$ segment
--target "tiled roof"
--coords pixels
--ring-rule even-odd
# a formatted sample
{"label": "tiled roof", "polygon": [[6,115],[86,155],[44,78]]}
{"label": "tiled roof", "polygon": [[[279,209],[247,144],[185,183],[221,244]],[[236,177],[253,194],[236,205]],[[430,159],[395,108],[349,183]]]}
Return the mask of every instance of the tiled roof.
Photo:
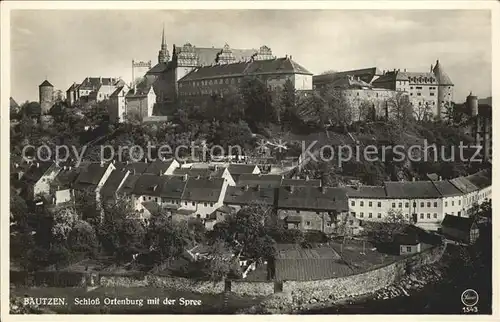
{"label": "tiled roof", "polygon": [[17,109],[20,107],[16,101],[11,97],[10,96],[9,102],[10,108]]}
{"label": "tiled roof", "polygon": [[278,253],[275,263],[275,274],[276,280],[284,281],[289,280],[298,280],[302,281],[311,280],[318,280],[332,278],[349,275],[353,273],[352,269],[338,260],[339,256],[335,251],[324,248],[322,249],[297,249]]}
{"label": "tiled roof", "polygon": [[140,83],[136,85],[135,91],[134,93],[134,89],[130,89],[128,93],[127,92],[126,97],[140,97],[148,95],[149,92],[153,86],[153,84],[155,81],[155,79],[145,77]]}
{"label": "tiled roof", "polygon": [[224,179],[218,178],[188,178],[188,180],[182,195],[182,200],[196,201],[201,202],[205,201],[208,202],[214,202],[218,201],[224,184]]}
{"label": "tiled roof", "polygon": [[147,202],[143,202],[142,205],[151,215],[155,215],[161,213],[162,209],[162,207],[157,203],[153,201],[145,201]]}
{"label": "tiled roof", "polygon": [[447,180],[443,180],[439,181],[433,181],[434,184],[439,193],[443,196],[455,196],[460,195],[462,194],[460,190],[458,189],[452,184]]}
{"label": "tiled roof", "polygon": [[155,174],[159,175],[161,171],[162,175],[172,164],[174,160],[166,160],[164,161],[158,158],[151,163],[150,163],[144,173],[149,174]]}
{"label": "tiled roof", "polygon": [[210,78],[216,78],[226,76],[242,76],[249,75],[272,74],[302,74],[313,75],[302,66],[288,58],[277,58],[279,59],[265,60],[256,60],[248,62],[242,62],[227,64],[216,64],[218,65],[200,67],[194,70],[182,78],[179,82],[187,81]]}
{"label": "tiled roof", "polygon": [[394,241],[396,244],[403,245],[416,245],[420,242],[416,233],[405,233],[403,234],[398,234],[395,236]]}
{"label": "tiled roof", "polygon": [[239,174],[237,185],[242,186],[248,185],[253,187],[258,185],[262,188],[277,188],[281,186],[282,177],[281,175],[259,174]]}
{"label": "tiled roof", "polygon": [[71,188],[72,186],[79,174],[81,169],[77,167],[72,168],[64,170],[61,170],[51,183],[52,186],[57,188],[57,187],[62,190]]}
{"label": "tiled roof", "polygon": [[346,193],[349,197],[370,198],[385,198],[386,196],[386,192],[384,187],[380,186],[361,186],[357,187],[344,187]]}
{"label": "tiled roof", "polygon": [[34,162],[34,163],[30,165],[30,166],[24,174],[21,180],[27,184],[34,184],[38,182],[41,178],[54,164],[53,162]]}
{"label": "tiled roof", "polygon": [[347,196],[344,189],[340,188],[314,187],[295,187],[283,187],[279,189],[279,193],[278,208],[314,210],[318,211],[325,210],[329,210],[346,211],[348,208]]}
{"label": "tiled roof", "polygon": [[175,176],[161,176],[161,180],[162,184],[160,188],[160,193],[159,191],[160,196],[165,198],[172,199],[181,199],[187,183],[183,178]]}
{"label": "tiled roof", "polygon": [[80,190],[80,189],[95,188],[99,182],[102,178],[109,164],[102,165],[99,163],[90,163],[82,168],[79,175],[76,180],[73,187]]}
{"label": "tiled roof", "polygon": [[481,189],[488,187],[492,185],[492,178],[491,173],[485,170],[484,170],[468,176],[465,178],[470,182],[477,187]]}
{"label": "tiled roof", "polygon": [[313,76],[313,83],[317,84],[326,83],[330,83],[338,79],[349,75],[361,78],[365,82],[369,83],[374,77],[382,74],[380,70],[375,67],[369,68],[361,69],[338,72],[327,73]]}
{"label": "tiled roof", "polygon": [[134,175],[135,174],[130,174],[125,180],[122,186],[118,191],[119,194],[132,194],[135,187],[135,185],[137,181],[141,176],[140,174]]}
{"label": "tiled roof", "polygon": [[81,85],[79,84],[73,83],[68,89],[67,91],[70,91],[75,90]]}
{"label": "tiled roof", "polygon": [[126,174],[126,172],[121,171],[117,170],[113,170],[110,175],[101,189],[100,194],[107,197],[110,197],[115,195]]}
{"label": "tiled roof", "polygon": [[392,198],[438,198],[441,196],[439,192],[435,187],[431,181],[412,181],[408,182],[384,182],[387,197]]}
{"label": "tiled roof", "polygon": [[[178,56],[182,56],[182,52],[188,52],[194,54],[197,62],[197,66],[203,66],[210,65],[216,63],[216,59],[219,54],[223,51],[223,48],[217,48],[195,47],[188,43],[183,46],[174,46],[174,55]],[[232,54],[236,61],[241,60],[247,60],[249,59],[258,52],[256,49],[231,49]]]}
{"label": "tiled roof", "polygon": [[441,63],[437,60],[433,70],[434,75],[435,74],[438,81],[440,85],[453,85],[453,83],[450,78],[444,70]]}
{"label": "tiled roof", "polygon": [[114,92],[109,96],[111,97],[118,97],[120,93],[121,93],[125,86],[124,84],[124,86],[120,86],[116,88]]}
{"label": "tiled roof", "polygon": [[441,224],[442,227],[451,228],[460,230],[464,232],[469,232],[474,222],[474,218],[461,217],[450,215],[446,215]]}
{"label": "tiled roof", "polygon": [[130,162],[125,164],[124,164],[122,168],[123,171],[130,171],[132,175],[133,174],[143,174],[151,164],[144,162]]}
{"label": "tiled roof", "polygon": [[162,183],[162,176],[147,174],[142,174],[138,179],[135,184],[133,191],[133,195],[139,195],[160,196],[160,190]]}
{"label": "tiled roof", "polygon": [[249,204],[253,202],[261,203],[267,205],[271,206],[275,204],[276,189],[268,188],[261,188],[257,189],[256,187],[236,187],[228,186],[226,192],[225,196],[224,203],[229,204],[242,205]]}
{"label": "tiled roof", "polygon": [[53,86],[48,80],[44,80],[39,86],[40,87],[44,87],[48,86],[49,87],[53,87]]}
{"label": "tiled roof", "polygon": [[179,176],[183,176],[186,175],[189,177],[195,177],[206,178],[210,177],[217,178],[221,178],[223,173],[225,169],[224,168],[220,168],[216,170],[215,169],[203,168],[178,168],[173,170],[173,175]]}
{"label": "tiled roof", "polygon": [[228,168],[228,171],[233,175],[247,174],[251,174],[254,170],[256,166],[257,165],[245,164],[230,164]]}
{"label": "tiled roof", "polygon": [[451,179],[448,181],[451,183],[463,193],[469,193],[478,190],[478,187],[477,187],[465,177],[459,177]]}
{"label": "tiled roof", "polygon": [[[437,84],[436,80],[436,76],[432,73],[428,72],[414,72],[390,71],[385,74],[377,79],[373,81],[372,85],[377,86],[375,85],[389,82],[404,81],[409,81],[412,83],[419,83],[418,79],[421,78],[433,79]],[[416,77],[417,81],[413,81]]]}
{"label": "tiled roof", "polygon": [[161,62],[163,63],[159,63],[150,69],[147,73],[148,74],[157,74],[162,73],[167,69],[168,65],[168,63]]}
{"label": "tiled roof", "polygon": [[283,179],[281,183],[282,186],[301,186],[320,187],[321,185],[321,180],[317,179]]}
{"label": "tiled roof", "polygon": [[366,82],[358,78],[355,78],[350,75],[345,75],[343,76],[338,78],[334,80],[331,84],[332,87],[339,88],[347,89],[358,88],[371,88],[372,86]]}

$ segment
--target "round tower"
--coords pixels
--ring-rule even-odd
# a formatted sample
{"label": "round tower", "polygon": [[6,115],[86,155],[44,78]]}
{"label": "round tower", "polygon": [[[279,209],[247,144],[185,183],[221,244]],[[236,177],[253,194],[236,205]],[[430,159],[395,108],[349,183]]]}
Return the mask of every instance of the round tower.
{"label": "round tower", "polygon": [[471,93],[467,96],[466,101],[467,111],[469,112],[472,117],[473,115],[473,117],[478,115],[478,100],[477,96],[474,96],[471,91]]}
{"label": "round tower", "polygon": [[435,75],[437,82],[437,93],[438,98],[436,115],[440,120],[442,111],[443,111],[446,104],[453,102],[454,85],[450,78],[444,70],[439,60],[437,60],[435,65],[433,69],[433,74]]}
{"label": "round tower", "polygon": [[47,113],[52,107],[54,102],[53,101],[54,88],[52,84],[47,80],[46,80],[41,84],[39,86],[39,101],[41,109],[41,114],[47,114]]}

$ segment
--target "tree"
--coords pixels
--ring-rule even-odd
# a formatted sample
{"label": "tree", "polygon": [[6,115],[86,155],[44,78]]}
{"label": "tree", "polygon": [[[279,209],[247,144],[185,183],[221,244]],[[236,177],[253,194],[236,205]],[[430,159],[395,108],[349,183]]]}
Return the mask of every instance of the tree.
{"label": "tree", "polygon": [[220,281],[226,278],[231,271],[234,270],[235,259],[231,255],[231,249],[225,241],[218,239],[210,247],[209,254],[207,259],[203,262],[204,269],[211,280],[215,282]]}
{"label": "tree", "polygon": [[72,230],[78,219],[78,216],[74,208],[70,207],[66,207],[57,209],[53,213],[53,221],[52,234],[55,240],[62,242],[64,242],[68,239],[69,235]]}
{"label": "tree", "polygon": [[177,222],[172,221],[167,214],[159,214],[153,218],[148,228],[146,240],[150,250],[157,254],[157,260],[160,262],[166,259],[178,258],[193,241],[194,237],[187,227],[187,222],[183,221]]}
{"label": "tree", "polygon": [[407,125],[412,120],[413,116],[413,108],[408,96],[406,93],[400,93],[398,92],[395,96],[391,98],[386,101],[386,113],[388,117],[394,119],[403,125]]}
{"label": "tree", "polygon": [[82,220],[78,220],[74,225],[71,231],[68,236],[68,245],[70,250],[75,253],[83,255],[86,257],[94,257],[96,254],[98,246],[98,241],[95,230],[88,222]]}
{"label": "tree", "polygon": [[413,107],[414,115],[415,119],[418,121],[426,121],[431,119],[432,112],[431,109],[429,102],[425,102],[422,105],[420,101],[418,105]]}
{"label": "tree", "polygon": [[391,208],[383,219],[383,222],[372,222],[368,224],[368,230],[374,241],[378,243],[385,243],[392,242],[395,236],[400,233],[409,225],[409,221],[403,214],[401,209],[396,210]]}

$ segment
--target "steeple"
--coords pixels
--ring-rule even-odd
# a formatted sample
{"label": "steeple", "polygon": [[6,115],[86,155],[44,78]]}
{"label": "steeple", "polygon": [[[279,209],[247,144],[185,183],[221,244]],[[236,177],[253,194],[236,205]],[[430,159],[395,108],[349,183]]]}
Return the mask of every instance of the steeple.
{"label": "steeple", "polygon": [[165,38],[165,29],[163,24],[162,35],[161,44],[161,48],[158,54],[158,63],[166,63],[169,61],[170,57],[167,47],[167,46]]}

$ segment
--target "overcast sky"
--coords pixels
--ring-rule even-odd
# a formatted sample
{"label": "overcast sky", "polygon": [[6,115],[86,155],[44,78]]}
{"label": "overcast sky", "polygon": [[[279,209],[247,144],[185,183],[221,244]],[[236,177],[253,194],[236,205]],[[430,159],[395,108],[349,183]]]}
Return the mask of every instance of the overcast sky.
{"label": "overcast sky", "polygon": [[270,47],[276,56],[292,55],[293,59],[315,74],[328,70],[343,70],[372,67],[413,71],[428,71],[438,58],[455,84],[455,101],[462,102],[471,90],[480,97],[491,96],[491,18],[489,10],[469,10],[398,11],[384,10],[373,11],[361,10],[241,10],[193,11],[168,10],[146,11],[84,11],[18,10],[11,13],[11,96],[19,102],[38,99],[38,85],[46,78],[58,89],[65,91],[74,82],[80,83],[85,77],[121,77],[128,82],[131,78],[131,60],[151,60],[155,65],[160,44],[162,26],[164,23],[168,48],[171,54],[173,44],[181,45],[187,42],[199,47],[221,47],[226,43],[235,48],[258,48],[264,44]]}

